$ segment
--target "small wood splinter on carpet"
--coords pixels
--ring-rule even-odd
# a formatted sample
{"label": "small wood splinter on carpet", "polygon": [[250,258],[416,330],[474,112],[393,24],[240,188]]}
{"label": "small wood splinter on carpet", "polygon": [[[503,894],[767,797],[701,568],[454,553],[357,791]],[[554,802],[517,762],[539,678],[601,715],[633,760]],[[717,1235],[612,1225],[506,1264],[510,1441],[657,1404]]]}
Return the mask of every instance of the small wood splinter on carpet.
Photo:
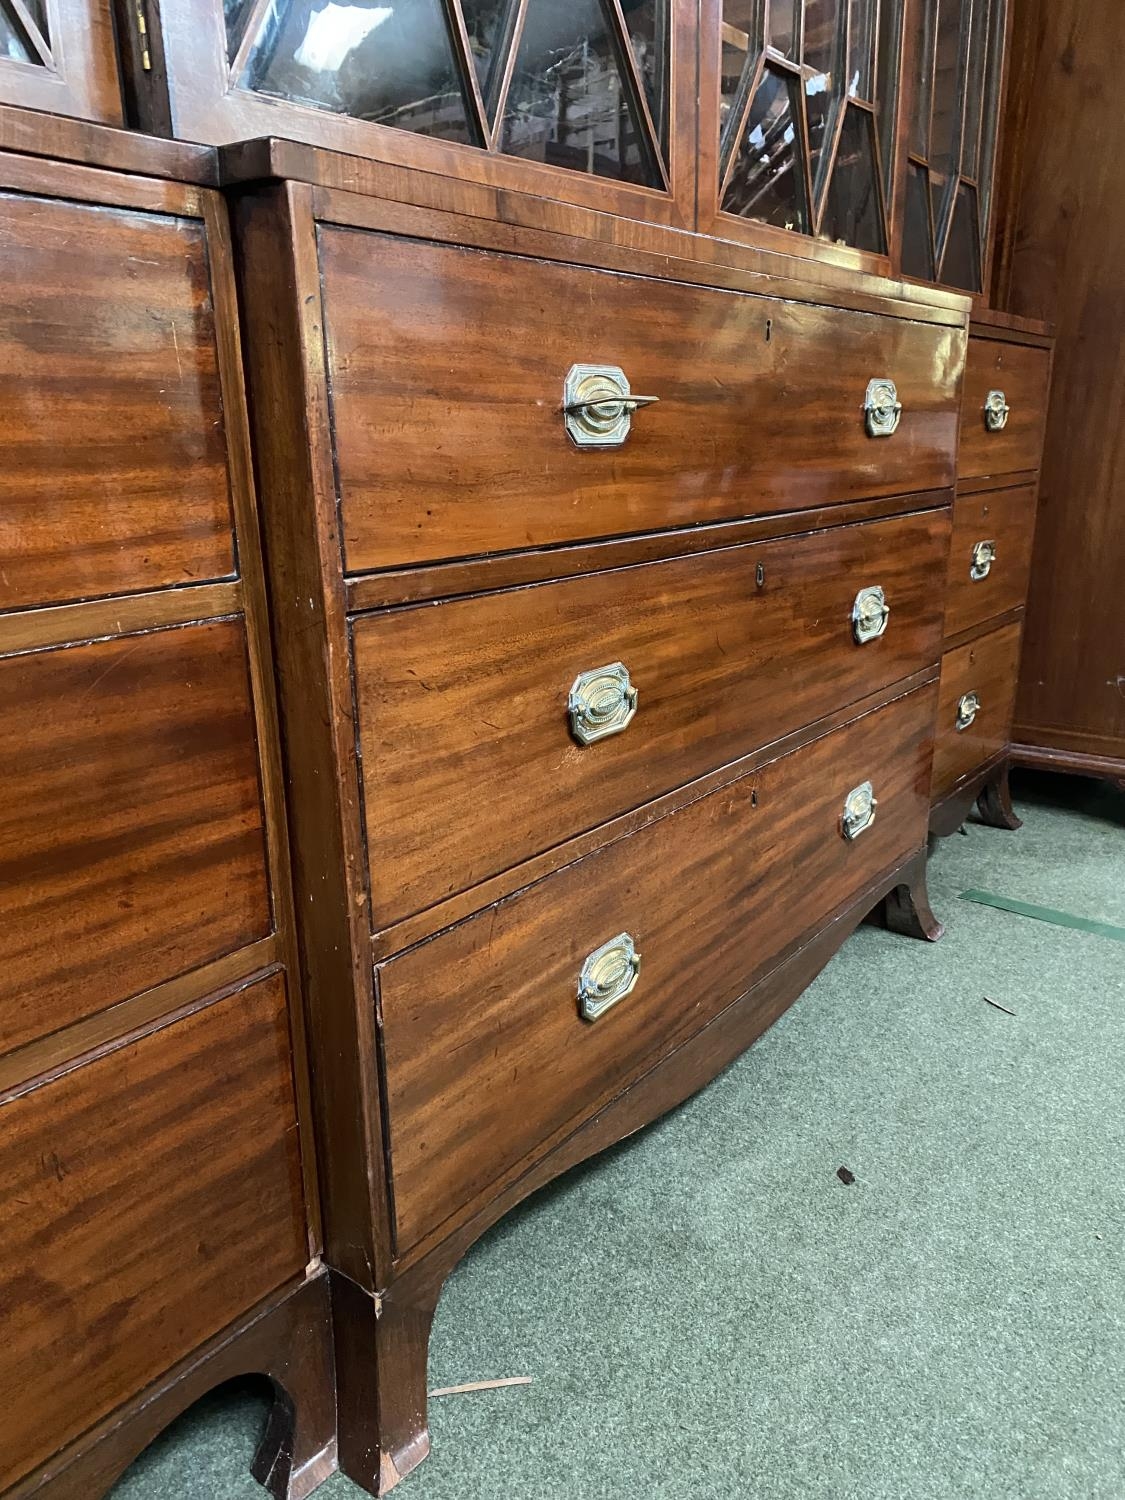
{"label": "small wood splinter on carpet", "polygon": [[430,1399],[448,1396],[485,1391],[514,1386],[530,1385],[534,1378],[529,1376],[520,1376],[473,1382],[450,1387],[436,1389],[428,1392]]}
{"label": "small wood splinter on carpet", "polygon": [[845,1185],[852,1185],[856,1180],[855,1175],[850,1169],[845,1166],[841,1166],[837,1170],[836,1174],[839,1180]]}
{"label": "small wood splinter on carpet", "polygon": [[1015,1017],[1017,1013],[993,1000],[986,995],[982,997],[986,1003],[993,1007],[1010,1016]]}

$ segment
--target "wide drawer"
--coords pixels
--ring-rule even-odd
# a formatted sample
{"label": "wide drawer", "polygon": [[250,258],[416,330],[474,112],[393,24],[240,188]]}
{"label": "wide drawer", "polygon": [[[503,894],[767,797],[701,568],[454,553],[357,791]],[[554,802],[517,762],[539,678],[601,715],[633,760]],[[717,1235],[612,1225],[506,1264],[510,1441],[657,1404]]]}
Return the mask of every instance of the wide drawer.
{"label": "wide drawer", "polygon": [[[963,329],[675,283],[331,227],[319,232],[329,375],[346,568],[354,571],[820,505],[826,502],[947,487],[954,474],[958,391],[966,337]],[[659,398],[633,415],[631,432],[620,448],[581,448],[568,436],[563,413],[565,378],[575,364],[622,368],[634,393]],[[894,380],[902,406],[899,428],[891,437],[868,437],[864,408],[869,381]]]}
{"label": "wide drawer", "polygon": [[[391,1161],[399,1248],[410,1246],[575,1120],[591,1112],[629,1082],[643,1065],[704,1024],[776,964],[789,946],[923,844],[925,838],[935,688],[910,694],[612,844],[378,968],[389,1106]],[[619,935],[627,935],[642,959],[633,991],[593,1022],[580,1015],[579,982],[588,958]],[[843,835],[842,815],[849,792],[869,782],[879,803],[873,823],[850,840]],[[622,957],[621,949],[598,965],[603,981]]]}
{"label": "wide drawer", "polygon": [[0,546],[0,609],[145,590],[233,574],[234,559],[226,446],[205,232],[199,220],[0,194],[0,227],[4,272],[0,285]]}
{"label": "wide drawer", "polygon": [[260,793],[244,625],[233,618],[0,660],[0,693],[4,727],[0,757],[0,1051],[19,1046],[265,935],[271,926]]}
{"label": "wide drawer", "polygon": [[[948,534],[948,510],[936,510],[523,588],[362,617],[354,623],[355,670],[375,927],[381,928],[938,661],[942,627],[941,577]],[[635,714],[622,731],[584,744],[584,698],[600,693],[627,718],[629,694],[636,692]],[[880,586],[891,612],[883,636],[858,644],[852,614],[859,593]]]}
{"label": "wide drawer", "polygon": [[958,495],[954,505],[946,599],[945,636],[951,637],[1025,603],[1029,579],[1035,519],[1035,489],[1027,487]]}
{"label": "wide drawer", "polygon": [[0,1447],[0,1489],[29,1471],[303,1268],[308,1260],[283,980],[276,974],[0,1104],[0,1175],[7,1205],[0,1219],[0,1298],[5,1336],[0,1341],[0,1399],[4,1414],[4,1440]]}
{"label": "wide drawer", "polygon": [[935,801],[1003,749],[1008,742],[1013,715],[1019,660],[1020,626],[1018,622],[985,635],[967,645],[946,653],[942,662],[937,734],[934,751],[932,795]]}
{"label": "wide drawer", "polygon": [[[965,478],[1037,470],[1040,463],[1047,403],[1050,366],[1049,351],[1043,348],[970,336],[963,386],[957,476]],[[990,392],[999,392],[1009,409],[1002,428],[990,427],[986,407]]]}

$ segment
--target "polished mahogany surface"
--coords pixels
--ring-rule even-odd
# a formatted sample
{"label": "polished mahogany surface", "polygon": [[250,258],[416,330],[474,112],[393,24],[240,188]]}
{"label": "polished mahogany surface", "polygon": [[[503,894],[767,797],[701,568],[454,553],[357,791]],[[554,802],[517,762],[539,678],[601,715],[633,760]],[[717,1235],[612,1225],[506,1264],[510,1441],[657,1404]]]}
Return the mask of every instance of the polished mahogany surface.
{"label": "polished mahogany surface", "polygon": [[0,1344],[0,1401],[4,1414],[4,1442],[0,1449],[0,1486],[18,1478],[305,1266],[307,1255],[284,983],[276,972],[73,1067],[0,1098],[0,1169],[9,1209],[0,1217],[0,1304],[4,1309],[4,1337]]}
{"label": "polished mahogany surface", "polygon": [[[318,230],[327,358],[346,570],[353,573],[399,564],[505,550],[951,485],[965,335],[963,329],[655,280],[326,226]],[[562,412],[564,380],[575,362],[622,367],[634,393],[659,399],[633,416],[631,434],[620,449],[578,449],[567,435]],[[898,432],[887,438],[868,437],[863,410],[868,383],[892,378],[903,408]]]}
{"label": "polished mahogany surface", "polygon": [[211,285],[203,223],[194,218],[0,192],[0,232],[4,269],[0,284],[0,385],[4,414],[0,440],[0,610],[232,577],[235,571],[230,492]]}
{"label": "polished mahogany surface", "polygon": [[[698,1028],[762,976],[803,932],[916,849],[924,838],[935,692],[927,687],[752,773],[387,963],[379,970],[397,1236],[400,1249],[409,1246],[577,1116],[589,1114],[642,1064]],[[626,931],[642,956],[636,989],[592,1024],[580,1018],[576,1002],[579,973],[589,952]],[[845,798],[867,780],[879,798],[875,822],[850,842],[840,831]]]}
{"label": "polished mahogany surface", "polygon": [[[1031,560],[1036,505],[1034,485],[1001,489],[959,493],[955,499],[946,591],[945,634],[949,638],[1025,604]],[[995,542],[995,557],[982,577],[975,550],[980,542]]]}
{"label": "polished mahogany surface", "polygon": [[5,732],[0,750],[0,834],[5,852],[0,894],[0,1051],[19,1045],[260,938],[271,930],[264,831],[244,626],[226,619],[0,659]]}
{"label": "polished mahogany surface", "polygon": [[[974,336],[970,338],[962,392],[961,427],[958,454],[958,477],[991,476],[1038,469],[1042,450],[1051,362],[1049,348]],[[992,389],[1002,391],[1010,408],[1004,429],[990,432],[985,421],[985,400]]]}
{"label": "polished mahogany surface", "polygon": [[[884,687],[936,661],[941,643],[941,592],[935,588],[949,538],[945,508],[556,582],[358,617],[353,623],[356,694],[374,925],[382,927]],[[581,745],[568,726],[568,693],[581,672],[619,662],[626,666],[638,695],[636,714],[621,734]],[[859,646],[853,633],[852,610],[859,591],[881,585],[891,612],[883,636]]]}
{"label": "polished mahogany surface", "polygon": [[[959,780],[1003,750],[1010,738],[1019,656],[1020,624],[1017,620],[946,653],[942,663],[936,739],[934,748],[932,793],[935,800],[953,788]],[[959,705],[967,694],[976,694],[980,704],[969,726],[958,729]]]}

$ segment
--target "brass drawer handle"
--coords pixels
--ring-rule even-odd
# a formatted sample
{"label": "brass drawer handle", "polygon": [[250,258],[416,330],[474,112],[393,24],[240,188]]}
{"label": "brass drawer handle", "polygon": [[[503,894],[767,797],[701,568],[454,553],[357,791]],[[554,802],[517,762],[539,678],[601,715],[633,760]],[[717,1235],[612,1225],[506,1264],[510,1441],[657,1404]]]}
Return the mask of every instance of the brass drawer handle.
{"label": "brass drawer handle", "polygon": [[989,391],[984,402],[983,411],[986,429],[991,432],[998,432],[1004,429],[1007,423],[1010,409],[1003,390],[994,389]]}
{"label": "brass drawer handle", "polygon": [[641,958],[629,933],[621,933],[589,954],[583,964],[578,983],[578,999],[580,1014],[586,1021],[595,1021],[628,995],[635,987],[640,970]]}
{"label": "brass drawer handle", "polygon": [[960,698],[957,706],[956,729],[959,732],[966,730],[973,722],[981,707],[979,696],[975,691],[970,691]]}
{"label": "brass drawer handle", "polygon": [[864,405],[867,432],[872,437],[888,437],[894,434],[899,425],[903,404],[898,400],[896,384],[889,379],[879,378],[869,381]]}
{"label": "brass drawer handle", "polygon": [[570,688],[568,709],[572,734],[584,746],[624,731],[633,718],[637,709],[638,689],[632,685],[628,669],[619,662],[580,673]]}
{"label": "brass drawer handle", "polygon": [[858,592],[854,602],[851,616],[853,635],[856,642],[861,645],[881,637],[886,630],[890,609],[881,586],[868,586]]}
{"label": "brass drawer handle", "polygon": [[846,797],[840,824],[841,835],[848,841],[854,840],[874,822],[877,803],[871,781],[865,781],[851,790]]}
{"label": "brass drawer handle", "polygon": [[975,581],[981,581],[987,577],[996,558],[996,544],[994,540],[980,540],[973,546],[970,573],[970,578]]}
{"label": "brass drawer handle", "polygon": [[632,394],[628,379],[620,367],[574,364],[569,371],[564,382],[563,408],[566,431],[578,447],[615,448],[624,443],[630,432],[632,414],[641,407],[657,403],[659,397]]}

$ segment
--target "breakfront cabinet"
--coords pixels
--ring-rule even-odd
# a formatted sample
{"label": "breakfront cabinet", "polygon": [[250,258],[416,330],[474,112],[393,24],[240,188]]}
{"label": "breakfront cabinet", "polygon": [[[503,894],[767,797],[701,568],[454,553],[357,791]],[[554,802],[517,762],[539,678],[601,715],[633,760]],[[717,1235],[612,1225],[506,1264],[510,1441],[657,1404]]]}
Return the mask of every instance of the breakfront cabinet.
{"label": "breakfront cabinet", "polygon": [[[185,0],[150,12],[143,56],[132,37],[131,91],[138,120],[161,132],[220,145],[267,135],[608,211],[837,265],[980,292],[984,284],[993,163],[1006,28],[1005,0],[513,0],[406,0],[344,7],[324,0]],[[123,29],[136,22],[126,7]]]}

